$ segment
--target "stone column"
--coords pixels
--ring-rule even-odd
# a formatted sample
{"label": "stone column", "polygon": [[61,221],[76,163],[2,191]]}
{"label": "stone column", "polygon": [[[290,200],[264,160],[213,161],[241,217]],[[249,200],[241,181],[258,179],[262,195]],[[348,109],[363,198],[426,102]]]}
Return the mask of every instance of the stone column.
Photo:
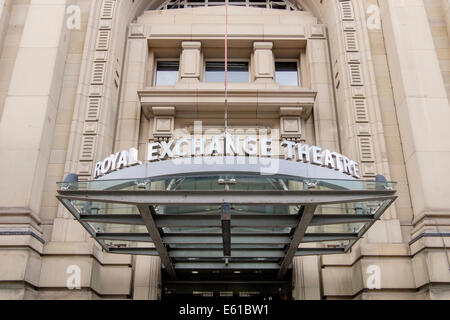
{"label": "stone column", "polygon": [[[412,238],[422,235],[425,230],[442,231],[439,226],[445,226],[450,216],[450,199],[447,194],[450,189],[450,138],[450,125],[450,110],[445,86],[442,76],[423,0],[405,1],[397,1],[381,0],[380,6],[390,70],[392,78],[397,113],[414,214]],[[447,266],[436,273],[434,266],[447,264],[445,253],[446,247],[441,238],[434,239],[424,236],[410,245],[416,272],[415,276],[417,288],[430,283],[446,283],[447,287],[450,280],[450,272]],[[426,247],[440,247],[444,250],[429,252]]]}
{"label": "stone column", "polygon": [[272,50],[273,46],[273,42],[255,42],[253,47],[254,49],[254,66],[255,64],[254,70],[255,82],[274,82],[274,56]]}
{"label": "stone column", "polygon": [[180,62],[180,77],[182,82],[199,82],[200,78],[201,70],[201,42],[182,42],[182,52]]}
{"label": "stone column", "polygon": [[[31,0],[6,99],[0,127],[0,206],[0,211],[7,214],[0,217],[0,226],[18,233],[16,241],[10,237],[9,241],[17,246],[14,250],[0,251],[0,260],[5,262],[0,265],[0,280],[23,282],[35,286],[39,286],[40,256],[36,252],[42,251],[42,244],[39,215],[56,118],[66,57],[69,31],[65,26],[66,0],[45,1]],[[11,259],[15,256],[21,256],[20,262]],[[24,243],[22,249],[17,243]],[[3,220],[7,225],[2,226]],[[26,229],[25,233],[19,234]]]}
{"label": "stone column", "polygon": [[395,98],[403,146],[412,196],[414,212],[416,219],[432,213],[448,214],[450,209],[450,199],[445,195],[450,188],[450,140],[441,138],[450,136],[450,128],[448,124],[450,117],[450,111],[448,100],[424,6],[422,1],[416,1],[405,3],[401,2],[381,1],[382,15],[385,28],[386,43],[391,71],[393,77]]}
{"label": "stone column", "polygon": [[159,257],[141,256],[136,256],[134,266],[134,283],[133,300],[161,300],[161,262]]}
{"label": "stone column", "polygon": [[292,264],[293,264],[293,276],[293,290],[292,295],[294,300],[321,300],[320,279],[319,256],[308,256],[306,257],[294,257]]}
{"label": "stone column", "polygon": [[59,98],[67,46],[66,30],[63,26],[65,14],[65,1],[61,0],[54,3],[41,2],[36,0],[31,2],[11,80],[4,108],[3,118],[0,124],[0,167],[2,179],[0,181],[0,207],[23,207],[31,209],[33,213],[38,213],[44,181]]}

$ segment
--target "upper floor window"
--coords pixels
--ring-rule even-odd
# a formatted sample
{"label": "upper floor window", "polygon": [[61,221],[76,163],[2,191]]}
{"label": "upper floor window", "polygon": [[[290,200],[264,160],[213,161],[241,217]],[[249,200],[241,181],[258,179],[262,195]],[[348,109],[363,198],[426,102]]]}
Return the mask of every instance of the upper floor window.
{"label": "upper floor window", "polygon": [[281,85],[286,86],[299,86],[299,78],[298,65],[296,61],[275,61],[275,74],[276,82]]}
{"label": "upper floor window", "polygon": [[[227,81],[236,83],[239,82],[249,82],[249,66],[248,62],[228,62],[228,72]],[[207,61],[205,69],[205,82],[225,82],[225,65],[224,61]]]}
{"label": "upper floor window", "polygon": [[177,83],[179,78],[179,61],[157,61],[156,76],[155,84],[156,86],[161,85],[173,85]]}
{"label": "upper floor window", "polygon": [[[250,7],[264,8],[273,9],[279,9],[293,11],[303,11],[303,8],[298,4],[292,3],[288,1],[282,0],[272,1],[274,0],[229,0],[229,5],[233,6]],[[217,6],[224,5],[226,0],[167,0],[157,9],[160,10],[174,9],[189,8],[202,7]]]}

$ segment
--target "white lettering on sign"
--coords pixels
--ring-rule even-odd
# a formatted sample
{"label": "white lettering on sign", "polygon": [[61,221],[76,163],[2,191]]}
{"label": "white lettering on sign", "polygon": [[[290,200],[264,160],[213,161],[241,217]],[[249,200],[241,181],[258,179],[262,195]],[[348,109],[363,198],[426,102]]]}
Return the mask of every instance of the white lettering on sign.
{"label": "white lettering on sign", "polygon": [[[176,158],[208,156],[223,156],[225,148],[227,156],[245,155],[250,156],[273,157],[273,140],[268,138],[247,137],[242,141],[238,138],[228,134],[225,143],[223,137],[213,136],[208,140],[205,138],[181,139],[149,143],[147,147],[147,154],[146,161],[150,162]],[[359,179],[360,177],[358,163],[338,153],[316,146],[312,146],[302,143],[298,143],[291,141],[285,140],[280,144],[284,149],[285,159],[295,161],[326,167],[331,170],[335,170]],[[96,163],[94,170],[94,179],[112,172],[141,163],[138,160],[138,151],[133,148],[128,151],[122,151],[109,156],[102,161]]]}
{"label": "white lettering on sign", "polygon": [[290,141],[283,141],[281,146],[285,148],[286,159],[307,163],[311,163],[315,165],[322,166],[344,173],[359,179],[360,178],[358,162],[352,160],[338,153],[327,150],[323,150],[322,148],[301,143],[297,143]]}
{"label": "white lettering on sign", "polygon": [[128,151],[125,150],[109,156],[102,161],[96,163],[94,169],[94,178],[97,178],[101,176],[105,175],[114,171],[139,164],[141,164],[138,159],[138,149],[132,148]]}

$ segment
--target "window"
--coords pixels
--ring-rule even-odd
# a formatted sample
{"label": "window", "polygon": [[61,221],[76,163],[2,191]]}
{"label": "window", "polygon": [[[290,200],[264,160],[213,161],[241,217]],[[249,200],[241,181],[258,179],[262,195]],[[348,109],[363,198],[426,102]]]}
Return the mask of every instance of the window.
{"label": "window", "polygon": [[173,85],[177,83],[178,82],[179,74],[179,62],[177,61],[158,61],[157,63],[156,78],[155,85]]}
{"label": "window", "polygon": [[266,8],[268,4],[266,1],[267,0],[251,0],[247,1],[249,2],[249,7],[264,8]]}
{"label": "window", "polygon": [[[229,5],[234,6],[239,6],[250,7],[278,9],[293,11],[303,11],[303,8],[298,4],[283,0],[271,1],[273,0],[229,0]],[[220,6],[225,4],[225,0],[167,0],[157,9],[160,10],[177,9],[186,8],[205,7]]]}
{"label": "window", "polygon": [[[228,62],[228,76],[227,78],[228,82],[249,82],[249,66],[248,62]],[[222,61],[207,61],[205,71],[205,82],[225,82],[225,63]]]}
{"label": "window", "polygon": [[276,82],[281,85],[288,86],[299,86],[299,79],[297,62],[295,61],[283,62],[285,61],[276,61],[275,64],[275,72]]}

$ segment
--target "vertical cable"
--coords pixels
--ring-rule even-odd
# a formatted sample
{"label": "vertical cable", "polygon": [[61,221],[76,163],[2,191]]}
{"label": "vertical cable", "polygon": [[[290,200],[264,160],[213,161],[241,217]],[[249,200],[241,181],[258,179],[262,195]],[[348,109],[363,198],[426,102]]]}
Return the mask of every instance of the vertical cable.
{"label": "vertical cable", "polygon": [[225,0],[225,44],[224,42],[225,47],[225,51],[224,55],[225,59],[225,78],[224,82],[225,90],[224,94],[225,96],[225,104],[224,125],[224,156],[226,156],[227,133],[228,127],[228,0]]}
{"label": "vertical cable", "polygon": [[[224,129],[224,156],[226,156],[227,150],[227,141],[228,119],[228,0],[225,0],[225,54],[224,52],[225,60],[225,77],[224,81],[225,93],[224,91],[225,99]],[[222,227],[223,247],[223,251],[225,259],[225,264],[228,265],[231,254],[231,221],[230,204],[222,204]],[[229,191],[229,185],[225,183],[225,191]]]}

